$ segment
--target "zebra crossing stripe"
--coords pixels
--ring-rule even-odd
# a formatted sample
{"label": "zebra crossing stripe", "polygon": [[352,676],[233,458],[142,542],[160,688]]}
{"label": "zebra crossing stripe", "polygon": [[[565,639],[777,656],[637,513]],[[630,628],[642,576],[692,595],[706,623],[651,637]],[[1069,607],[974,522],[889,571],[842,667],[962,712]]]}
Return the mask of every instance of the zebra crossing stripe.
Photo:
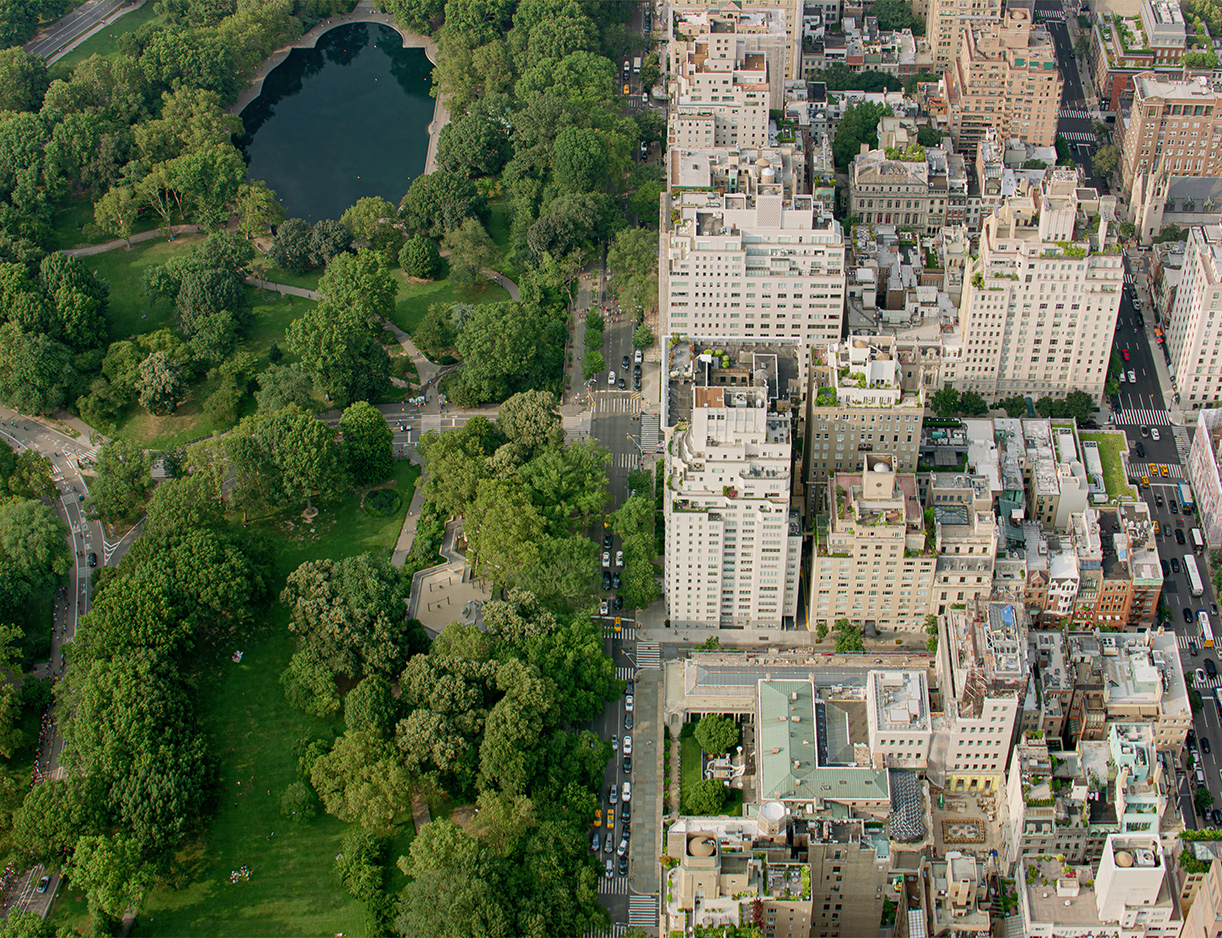
{"label": "zebra crossing stripe", "polygon": [[1166,411],[1138,408],[1132,408],[1113,413],[1112,417],[1114,424],[1135,425],[1171,426],[1170,416]]}
{"label": "zebra crossing stripe", "polygon": [[616,675],[617,679],[626,680],[630,680],[634,678],[635,674],[635,669],[621,666],[616,668]]}
{"label": "zebra crossing stripe", "polygon": [[646,642],[641,642],[637,644],[637,667],[642,670],[647,669],[660,669],[660,646],[658,643]]}
{"label": "zebra crossing stripe", "polygon": [[629,895],[629,925],[641,927],[657,927],[659,920],[659,902],[657,896],[651,896]]}

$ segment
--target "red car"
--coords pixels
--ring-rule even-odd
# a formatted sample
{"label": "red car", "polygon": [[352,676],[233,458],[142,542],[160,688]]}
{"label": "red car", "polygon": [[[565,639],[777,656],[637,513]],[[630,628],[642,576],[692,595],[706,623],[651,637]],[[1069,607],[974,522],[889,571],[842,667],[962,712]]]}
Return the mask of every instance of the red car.
{"label": "red car", "polygon": [[1126,349],[1121,352],[1123,360],[1127,362],[1130,360],[1130,351]]}

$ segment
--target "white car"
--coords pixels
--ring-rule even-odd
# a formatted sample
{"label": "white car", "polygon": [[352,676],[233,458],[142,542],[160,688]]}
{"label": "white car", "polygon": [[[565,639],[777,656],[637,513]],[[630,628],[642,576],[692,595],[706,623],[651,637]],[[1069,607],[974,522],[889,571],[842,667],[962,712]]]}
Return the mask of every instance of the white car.
{"label": "white car", "polygon": [[631,694],[627,694],[625,700],[625,710],[630,713],[633,712],[634,702],[634,696]]}
{"label": "white car", "polygon": [[611,742],[614,752],[618,752],[619,748],[619,743],[617,735],[613,734],[611,738]]}
{"label": "white car", "polygon": [[611,564],[611,555],[609,551],[603,551],[602,556],[602,566],[605,568],[610,568]]}
{"label": "white car", "polygon": [[617,550],[615,557],[615,568],[623,567],[623,550]]}
{"label": "white car", "polygon": [[602,600],[600,603],[600,616],[607,616],[609,613],[609,602],[606,600]]}
{"label": "white car", "polygon": [[[610,789],[609,798],[610,804],[614,805],[618,803],[618,787],[616,783],[613,783]],[[625,737],[625,743],[627,744],[629,737]]]}
{"label": "white car", "polygon": [[[632,755],[632,735],[625,735],[623,742],[623,755]],[[615,789],[613,785],[612,791],[614,795]]]}
{"label": "white car", "polygon": [[643,361],[643,353],[641,349],[636,349],[634,356],[634,364],[641,364]]}
{"label": "white car", "polygon": [[1154,441],[1158,441],[1160,438],[1160,433],[1158,429],[1151,427],[1151,439]]}
{"label": "white car", "polygon": [[616,379],[616,372],[613,370],[609,372],[607,384],[612,387],[615,385]]}
{"label": "white car", "polygon": [[623,785],[621,798],[624,803],[629,803],[631,799],[631,783],[627,780]]}
{"label": "white car", "polygon": [[1135,371],[1129,370],[1127,373],[1129,383],[1136,383]]}
{"label": "white car", "polygon": [[1196,685],[1207,685],[1207,676],[1204,669],[1198,668],[1195,672]]}

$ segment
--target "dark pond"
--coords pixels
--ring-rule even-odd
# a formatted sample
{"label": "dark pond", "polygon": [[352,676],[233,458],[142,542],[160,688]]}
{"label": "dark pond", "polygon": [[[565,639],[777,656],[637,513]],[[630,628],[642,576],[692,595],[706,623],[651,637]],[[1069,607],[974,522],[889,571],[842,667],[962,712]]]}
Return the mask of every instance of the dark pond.
{"label": "dark pond", "polygon": [[248,162],[250,177],[263,180],[278,193],[288,217],[337,218],[360,197],[378,195],[397,205],[413,179],[423,171],[428,145],[428,127],[434,113],[434,100],[429,94],[432,66],[422,49],[404,49],[398,32],[377,24],[347,24],[325,33],[313,49],[297,49],[264,79],[261,93],[241,113],[246,135],[238,142]]}

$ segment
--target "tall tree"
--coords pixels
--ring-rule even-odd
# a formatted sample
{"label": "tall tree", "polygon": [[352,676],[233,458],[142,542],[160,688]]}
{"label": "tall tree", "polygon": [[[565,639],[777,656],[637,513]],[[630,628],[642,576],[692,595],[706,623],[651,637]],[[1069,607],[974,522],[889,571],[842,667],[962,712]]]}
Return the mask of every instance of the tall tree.
{"label": "tall tree", "polygon": [[356,402],[345,409],[340,420],[340,430],[342,434],[344,463],[352,479],[359,484],[372,484],[387,479],[393,468],[393,434],[384,416],[367,402]]}
{"label": "tall tree", "polygon": [[96,476],[90,487],[90,493],[85,503],[86,510],[90,517],[99,518],[111,524],[134,521],[143,507],[152,484],[150,476],[151,457],[135,443],[121,439],[117,439],[102,447],[98,454],[95,466]]}

